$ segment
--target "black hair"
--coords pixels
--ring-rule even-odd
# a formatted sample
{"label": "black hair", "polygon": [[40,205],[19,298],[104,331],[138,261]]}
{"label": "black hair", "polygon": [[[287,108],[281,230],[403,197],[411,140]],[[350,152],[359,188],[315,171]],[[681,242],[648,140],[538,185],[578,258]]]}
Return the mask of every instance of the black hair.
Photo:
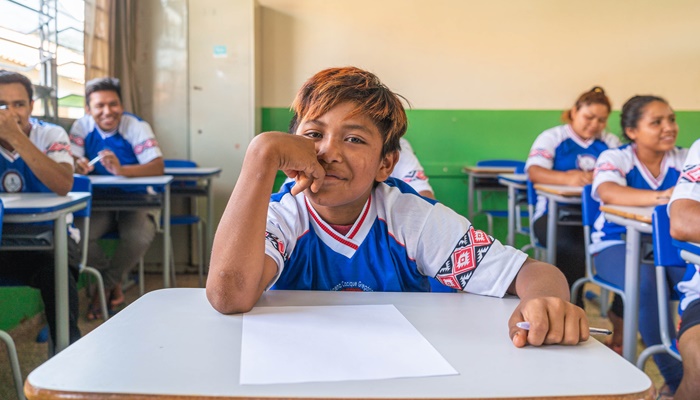
{"label": "black hair", "polygon": [[104,77],[90,80],[86,83],[85,92],[85,100],[89,107],[90,95],[93,93],[99,91],[112,91],[116,93],[120,101],[122,100],[121,93],[121,88],[119,79],[111,77]]}
{"label": "black hair", "polygon": [[622,133],[625,139],[631,142],[634,141],[626,135],[626,128],[636,128],[643,114],[645,106],[651,103],[657,101],[668,105],[668,102],[664,99],[660,97],[652,95],[636,95],[628,100],[622,107],[620,118],[621,123]]}
{"label": "black hair", "polygon": [[33,99],[33,86],[30,80],[25,76],[21,74],[14,72],[2,69],[0,72],[0,84],[5,84],[18,83],[22,84],[25,88],[27,92],[30,103]]}

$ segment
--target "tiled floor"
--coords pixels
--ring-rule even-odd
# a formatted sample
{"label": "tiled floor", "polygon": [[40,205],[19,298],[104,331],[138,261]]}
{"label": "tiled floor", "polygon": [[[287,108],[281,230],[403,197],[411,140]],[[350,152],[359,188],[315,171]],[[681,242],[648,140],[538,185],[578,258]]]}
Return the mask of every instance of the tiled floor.
{"label": "tiled floor", "polygon": [[[36,343],[35,339],[37,334],[43,326],[42,316],[39,316],[31,320],[26,321],[10,333],[14,340],[18,349],[20,364],[24,379],[31,370],[37,367],[47,359],[47,343]],[[7,356],[4,344],[0,344],[0,399],[15,400],[16,398]],[[84,317],[89,300],[82,291],[80,296],[81,308],[81,317],[79,325],[83,335],[98,327],[102,321],[87,321]],[[588,303],[586,305],[591,325],[599,327],[610,327],[608,320],[600,317],[599,309],[595,305]],[[198,287],[198,281],[197,274],[182,274],[177,277],[177,287]],[[649,361],[646,366],[645,371],[651,378],[658,389],[662,385],[663,381],[654,363]],[[158,289],[162,287],[161,275],[149,274],[146,278],[146,291]],[[134,287],[126,292],[127,303],[132,302],[138,297],[138,288]]]}

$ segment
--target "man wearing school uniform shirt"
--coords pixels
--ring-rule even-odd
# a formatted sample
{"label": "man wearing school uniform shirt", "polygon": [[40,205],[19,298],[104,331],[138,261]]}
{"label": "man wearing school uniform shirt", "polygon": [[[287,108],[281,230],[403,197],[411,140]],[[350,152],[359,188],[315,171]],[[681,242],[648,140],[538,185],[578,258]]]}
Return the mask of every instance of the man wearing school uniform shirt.
{"label": "man wearing school uniform shirt", "polygon": [[[136,116],[125,112],[121,100],[121,92],[119,80],[114,78],[97,78],[86,83],[86,115],[75,122],[70,131],[71,149],[76,161],[76,171],[81,174],[118,175],[129,177],[152,176],[164,175],[164,164],[162,154],[150,125]],[[91,213],[88,262],[102,273],[110,302],[109,307],[113,308],[123,304],[124,298],[121,288],[121,281],[124,273],[134,267],[148,249],[155,235],[157,214],[147,211],[104,211]],[[105,233],[119,231],[119,244],[112,259],[108,260],[97,242]],[[88,313],[88,319],[100,318],[96,296]],[[89,160],[100,160],[89,166]]]}
{"label": "man wearing school uniform shirt", "polygon": [[[680,293],[679,312],[681,318],[678,335],[678,347],[683,363],[683,378],[673,398],[680,400],[697,398],[700,388],[700,265],[688,264],[685,276],[675,289]],[[678,240],[700,243],[700,139],[691,146],[683,167],[682,173],[674,190],[668,207],[671,225],[671,235]]]}
{"label": "man wearing school uniform shirt", "polygon": [[[0,69],[0,193],[41,192],[52,192],[62,196],[69,192],[73,184],[73,162],[67,133],[59,126],[39,121],[30,117],[33,106],[33,89],[30,80],[21,74]],[[56,344],[55,264],[53,251],[0,251],[0,280],[34,287],[40,290],[52,339]],[[69,225],[68,246],[69,278],[69,339],[71,344],[81,337],[77,324],[78,304],[76,281],[80,256],[79,241],[79,232]],[[5,224],[4,231],[5,235],[24,227]]]}

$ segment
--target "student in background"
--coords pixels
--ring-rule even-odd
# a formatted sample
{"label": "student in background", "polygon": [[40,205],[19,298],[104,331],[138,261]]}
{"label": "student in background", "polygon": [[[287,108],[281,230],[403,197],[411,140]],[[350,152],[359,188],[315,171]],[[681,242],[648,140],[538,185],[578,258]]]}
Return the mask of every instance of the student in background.
{"label": "student in background", "polygon": [[428,182],[428,178],[425,174],[423,168],[415,154],[408,140],[402,137],[400,140],[400,152],[399,159],[391,173],[391,177],[399,179],[407,183],[422,196],[432,199],[436,199],[431,186]]}
{"label": "student in background", "polygon": [[[20,74],[0,69],[0,192],[12,193],[19,192],[53,192],[61,196],[65,195],[71,190],[73,183],[73,160],[71,156],[68,136],[64,129],[59,126],[39,121],[30,117],[33,106],[33,88],[29,79]],[[40,290],[53,343],[56,343],[56,320],[54,254],[52,251],[8,251],[0,252],[0,275],[5,278],[27,284]],[[80,239],[77,230],[69,225],[68,246],[69,276],[69,339],[71,344],[81,337],[77,324],[78,312],[78,299],[76,285],[80,255],[78,243]],[[15,226],[5,225],[5,234],[11,233]]]}
{"label": "student in background", "polygon": [[[685,400],[696,399],[700,393],[700,266],[695,264],[688,264],[686,272],[682,282],[677,285],[677,289],[680,295],[679,310],[681,319],[677,342],[679,351],[683,361],[683,378],[675,393],[675,400]],[[682,174],[672,195],[669,205],[671,235],[678,240],[700,243],[700,140],[697,140],[690,149],[682,170]]]}
{"label": "student in background", "polygon": [[[74,123],[70,132],[73,156],[76,160],[76,171],[82,174],[117,175],[132,177],[164,175],[163,157],[150,125],[136,116],[125,112],[122,105],[120,84],[116,78],[97,78],[86,83],[86,115]],[[155,235],[157,215],[149,211],[93,211],[90,222],[90,230],[88,262],[102,273],[111,309],[124,304],[124,296],[121,287],[122,275],[135,266],[148,249]],[[112,260],[108,260],[97,241],[105,234],[115,230],[119,232],[119,243]],[[98,298],[96,295],[87,315],[89,320],[101,317]],[[102,157],[97,164],[88,166],[88,162],[98,156]]]}
{"label": "student in background", "polygon": [[[373,74],[353,67],[325,69],[308,80],[299,91],[292,107],[295,113],[292,135],[280,132],[267,132],[256,136],[248,147],[240,176],[216,233],[206,289],[207,296],[214,308],[223,313],[248,312],[267,288],[313,290],[430,291],[429,276],[450,287],[483,295],[502,296],[508,293],[520,295],[521,301],[508,322],[511,338],[516,346],[562,343],[575,344],[588,338],[588,322],[582,309],[571,304],[564,276],[553,266],[528,258],[526,254],[507,246],[473,227],[467,219],[441,204],[419,196],[403,182],[389,177],[397,161],[400,137],[406,132],[406,115],[399,96],[391,91]],[[296,179],[296,183],[271,197],[273,183],[278,169]],[[528,320],[536,328],[526,331],[517,327],[516,322]]]}
{"label": "student in background", "polygon": [[[525,168],[529,178],[533,183],[575,186],[584,186],[592,182],[594,165],[598,156],[605,150],[619,146],[620,142],[617,136],[605,131],[609,114],[611,110],[611,104],[603,89],[599,87],[595,87],[581,94],[572,107],[564,112],[562,117],[566,124],[546,130],[537,137],[530,151]],[[570,285],[585,275],[583,230],[581,225],[559,225],[558,230],[556,250],[557,266],[561,269]],[[548,216],[547,209],[547,199],[539,195],[534,216],[534,232],[539,242],[546,245]],[[561,206],[560,215],[567,213],[567,206]],[[577,304],[583,306],[580,292],[577,296]]]}
{"label": "student in background", "polygon": [[[674,112],[668,103],[659,96],[633,96],[623,105],[621,113],[621,125],[624,136],[630,143],[619,148],[607,150],[600,155],[596,164],[592,189],[593,198],[605,204],[628,206],[652,206],[668,203],[681,171],[688,150],[675,147],[678,130]],[[594,224],[591,236],[592,242],[590,250],[594,257],[597,274],[602,278],[620,287],[624,287],[625,243],[622,238],[626,228],[605,220],[601,212]],[[639,328],[643,342],[648,346],[661,343],[658,314],[656,281],[654,265],[643,263],[640,267]],[[681,363],[666,354],[656,354],[654,359],[668,387],[661,391],[674,393],[682,376]],[[608,313],[616,332],[622,332],[622,301],[617,295]],[[677,283],[683,275],[674,269],[669,269],[669,282]],[[621,335],[616,335],[611,345],[621,347]]]}

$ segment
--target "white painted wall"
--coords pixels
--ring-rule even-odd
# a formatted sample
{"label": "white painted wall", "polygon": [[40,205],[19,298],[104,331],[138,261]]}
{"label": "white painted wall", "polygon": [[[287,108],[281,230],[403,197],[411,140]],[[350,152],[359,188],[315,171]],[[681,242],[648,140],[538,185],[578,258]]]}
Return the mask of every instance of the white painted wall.
{"label": "white painted wall", "polygon": [[263,107],[288,107],[297,89],[312,74],[326,67],[352,65],[372,70],[391,88],[407,97],[415,108],[440,109],[561,109],[569,106],[579,94],[595,85],[603,85],[617,109],[633,94],[652,93],[666,97],[677,110],[700,110],[700,3],[696,0],[589,0],[585,1],[543,0],[260,0],[263,10]]}

